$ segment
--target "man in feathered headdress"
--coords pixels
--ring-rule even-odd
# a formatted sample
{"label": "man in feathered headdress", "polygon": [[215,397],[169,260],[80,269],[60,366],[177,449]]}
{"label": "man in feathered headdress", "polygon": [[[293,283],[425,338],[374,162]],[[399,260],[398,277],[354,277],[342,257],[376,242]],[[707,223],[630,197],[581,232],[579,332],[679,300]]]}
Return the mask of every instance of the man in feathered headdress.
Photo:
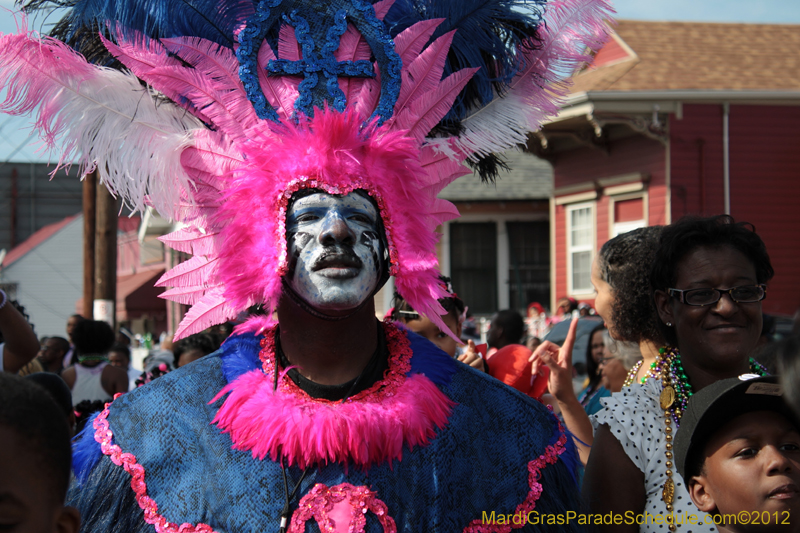
{"label": "man in feathered headdress", "polygon": [[[521,142],[556,106],[559,73],[587,59],[581,53],[602,43],[608,6],[601,0],[522,1],[329,0],[324,6],[309,0],[77,0],[53,32],[55,39],[20,34],[0,37],[0,85],[9,94],[0,109],[10,113],[38,112],[37,126],[46,142],[62,144],[64,160],[79,159],[85,171],[96,169],[105,184],[137,209],[150,205],[186,226],[162,239],[171,247],[195,256],[163,276],[166,297],[192,306],[175,337],[193,334],[260,303],[267,312],[245,322],[218,352],[117,399],[96,416],[76,445],[72,503],[81,509],[84,531],[233,532],[272,530],[323,531],[470,531],[538,529],[533,511],[555,515],[575,509],[577,492],[570,460],[575,453],[555,418],[540,404],[455,361],[425,339],[375,318],[373,297],[390,276],[411,307],[447,332],[439,299],[449,296],[439,281],[435,227],[458,215],[453,205],[436,197],[443,187],[464,173],[465,159],[488,175],[497,167],[492,154]],[[573,531],[575,522],[556,526]]]}

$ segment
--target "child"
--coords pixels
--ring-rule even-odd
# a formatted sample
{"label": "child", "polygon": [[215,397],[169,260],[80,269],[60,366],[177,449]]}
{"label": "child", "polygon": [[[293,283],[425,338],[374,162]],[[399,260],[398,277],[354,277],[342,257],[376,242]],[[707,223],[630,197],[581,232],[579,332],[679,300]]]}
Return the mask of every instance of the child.
{"label": "child", "polygon": [[711,514],[719,532],[734,532],[755,529],[762,531],[800,531],[800,424],[784,401],[782,391],[776,377],[750,379],[746,376],[718,381],[693,395],[681,419],[681,426],[675,437],[674,450],[676,468],[686,481],[690,496],[699,509]]}
{"label": "child", "polygon": [[75,533],[79,530],[80,518],[77,510],[64,505],[70,473],[71,452],[70,447],[70,432],[66,418],[48,392],[39,385],[15,375],[0,373],[0,469],[0,531],[28,531],[40,533]]}
{"label": "child", "polygon": [[[417,313],[399,294],[395,293],[395,304],[391,314],[393,320],[401,322],[411,331],[427,339],[452,357],[456,357],[457,343],[446,333],[442,331],[432,322],[427,318]],[[441,277],[442,283],[453,296],[449,298],[440,299],[439,302],[448,313],[441,318],[454,334],[460,338],[462,330],[462,325],[466,315],[466,307],[463,301],[457,297],[453,291],[449,278]],[[469,339],[465,351],[457,359],[479,370],[484,370],[484,361],[477,352],[473,341]]]}

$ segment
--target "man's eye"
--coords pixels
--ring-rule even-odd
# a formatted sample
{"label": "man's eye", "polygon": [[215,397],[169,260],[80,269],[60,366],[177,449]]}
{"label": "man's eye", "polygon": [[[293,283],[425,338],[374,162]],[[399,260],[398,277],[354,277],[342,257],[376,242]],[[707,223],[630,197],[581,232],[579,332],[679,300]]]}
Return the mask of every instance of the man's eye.
{"label": "man's eye", "polygon": [[303,214],[297,217],[296,220],[298,222],[312,222],[318,220],[319,220],[320,217],[314,214],[309,213],[307,214]]}
{"label": "man's eye", "polygon": [[800,450],[800,446],[794,443],[786,443],[781,446],[781,450],[786,451],[796,451]]}
{"label": "man's eye", "polygon": [[367,216],[365,215],[355,214],[357,215],[353,215],[348,219],[364,224],[371,224],[373,223],[371,219]]}

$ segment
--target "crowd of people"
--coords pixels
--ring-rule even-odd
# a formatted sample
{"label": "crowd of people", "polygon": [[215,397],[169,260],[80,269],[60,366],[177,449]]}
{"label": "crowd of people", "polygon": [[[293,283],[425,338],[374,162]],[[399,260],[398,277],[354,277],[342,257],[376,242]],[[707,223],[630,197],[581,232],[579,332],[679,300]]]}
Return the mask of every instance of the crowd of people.
{"label": "crowd of people", "polygon": [[[160,280],[165,297],[190,306],[173,337],[149,355],[142,373],[131,371],[131,355],[108,324],[75,316],[68,323],[68,338],[37,339],[20,311],[0,292],[0,530],[72,533],[356,532],[623,531],[800,531],[800,371],[796,338],[771,347],[778,377],[758,361],[764,328],[762,306],[773,271],[765,245],[752,227],[726,216],[682,219],[668,226],[635,230],[605,242],[593,263],[594,307],[563,297],[550,317],[541,304],[495,313],[483,345],[462,301],[437,266],[438,227],[458,216],[457,208],[437,195],[471,166],[489,182],[505,164],[496,155],[519,145],[558,109],[566,71],[584,66],[609,36],[610,7],[604,0],[461,2],[439,1],[228,1],[174,3],[152,0],[106,2],[35,0],[25,8],[63,14],[50,39],[28,31],[0,37],[0,88],[8,92],[0,111],[19,115],[33,112],[43,140],[62,147],[61,162],[77,161],[135,210],[151,208],[181,224],[161,240],[191,258],[175,266]],[[376,316],[375,296],[392,276],[398,293],[393,310],[383,321]],[[238,317],[244,321],[221,343],[207,329]]]}
{"label": "crowd of people", "polygon": [[[440,283],[452,296],[441,299],[447,332],[420,314],[399,293],[387,318],[430,341],[448,356],[552,406],[570,432],[579,453],[585,513],[673,517],[662,526],[671,531],[737,531],[737,525],[718,522],[746,510],[780,530],[800,530],[788,524],[800,498],[800,406],[797,401],[798,337],[778,341],[771,351],[779,354],[780,376],[771,376],[757,358],[762,329],[761,303],[773,272],[764,243],[751,228],[728,217],[686,218],[670,226],[638,229],[611,239],[601,249],[593,265],[592,282],[597,292],[593,309],[602,319],[586,336],[586,380],[578,388],[572,361],[579,314],[566,304],[559,318],[572,321],[563,345],[544,340],[531,349],[524,345],[532,336],[520,312],[509,310],[494,315],[487,337],[488,350],[461,336],[467,308],[444,277]],[[9,302],[0,311],[12,317],[1,330],[5,336],[0,430],[10,435],[5,453],[26,457],[57,450],[49,459],[25,471],[31,485],[50,484],[49,514],[36,514],[70,529],[79,522],[74,509],[63,506],[66,484],[64,443],[79,433],[89,414],[100,410],[110,399],[217,350],[224,338],[209,332],[192,335],[174,344],[171,351],[156,349],[145,359],[146,371],[131,371],[129,347],[120,343],[108,323],[71,316],[67,336],[44,338],[36,358],[21,367],[19,342],[21,313]],[[653,523],[597,525],[600,529],[654,531]],[[4,473],[14,477],[19,467],[3,457]],[[35,507],[22,485],[18,497],[23,504]],[[38,410],[35,416],[11,408],[24,405]],[[17,372],[26,379],[10,377]]]}

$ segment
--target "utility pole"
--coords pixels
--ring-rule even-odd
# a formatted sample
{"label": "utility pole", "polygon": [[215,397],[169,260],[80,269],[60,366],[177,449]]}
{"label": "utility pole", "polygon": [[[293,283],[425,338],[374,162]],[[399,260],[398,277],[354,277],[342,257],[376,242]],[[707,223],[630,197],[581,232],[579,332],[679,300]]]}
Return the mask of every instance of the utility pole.
{"label": "utility pole", "polygon": [[84,176],[83,183],[83,268],[83,293],[82,316],[88,319],[92,319],[93,315],[95,276],[95,239],[97,178],[96,171]]}
{"label": "utility pole", "polygon": [[95,277],[93,314],[95,320],[102,320],[108,322],[114,329],[115,323],[116,282],[117,262],[117,203],[105,186],[97,186],[96,222]]}

